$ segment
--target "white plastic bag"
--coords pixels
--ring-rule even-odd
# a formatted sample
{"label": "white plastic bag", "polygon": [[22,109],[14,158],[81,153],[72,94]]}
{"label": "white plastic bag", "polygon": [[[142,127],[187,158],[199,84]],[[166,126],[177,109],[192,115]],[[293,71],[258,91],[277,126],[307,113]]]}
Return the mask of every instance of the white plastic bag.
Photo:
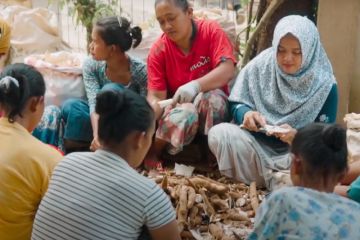
{"label": "white plastic bag", "polygon": [[224,10],[218,8],[206,9],[208,8],[205,8],[201,9],[196,9],[194,12],[194,17],[197,19],[207,19],[216,21],[221,27],[228,36],[230,40],[233,44],[235,44],[236,38],[236,32],[235,19],[232,11]]}
{"label": "white plastic bag", "polygon": [[62,52],[56,52],[56,53],[36,55],[32,55],[24,59],[24,63],[34,66],[37,70],[41,72],[44,77],[46,85],[45,101],[46,105],[55,105],[59,106],[66,100],[70,98],[77,98],[86,99],[85,90],[82,78],[82,65],[84,56],[76,53]]}
{"label": "white plastic bag", "polygon": [[8,6],[15,5],[19,5],[30,8],[32,7],[32,1],[30,0],[1,0],[0,3],[1,5]]}
{"label": "white plastic bag", "polygon": [[11,44],[15,54],[12,57],[12,63],[17,62],[23,62],[24,57],[34,54],[41,54],[47,52],[54,52],[70,48],[63,41],[60,35],[59,30],[58,18],[56,13],[45,8],[37,8],[31,9],[21,6],[11,6],[3,8],[1,6],[1,0],[0,2],[0,16],[10,24],[12,29],[11,36]]}
{"label": "white plastic bag", "polygon": [[360,160],[360,114],[352,113],[348,113],[350,114],[346,114],[344,120],[347,126],[347,141],[349,157],[349,162],[357,161]]}

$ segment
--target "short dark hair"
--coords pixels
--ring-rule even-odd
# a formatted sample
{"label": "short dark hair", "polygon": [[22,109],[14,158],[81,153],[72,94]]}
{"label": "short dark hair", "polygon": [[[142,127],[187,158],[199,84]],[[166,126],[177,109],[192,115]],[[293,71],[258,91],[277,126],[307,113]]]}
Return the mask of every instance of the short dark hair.
{"label": "short dark hair", "polygon": [[296,135],[292,143],[291,150],[293,154],[301,156],[309,167],[309,175],[315,176],[321,174],[324,176],[328,176],[335,175],[344,171],[347,169],[347,156],[348,154],[346,138],[346,129],[336,124],[312,123],[299,130]]}
{"label": "short dark hair", "polygon": [[8,81],[5,85],[4,82],[0,84],[0,102],[3,108],[9,113],[8,117],[10,122],[14,122],[14,117],[18,115],[22,116],[21,114],[24,109],[27,102],[31,97],[44,96],[46,87],[45,86],[45,82],[42,74],[33,67],[29,65],[21,63],[15,63],[5,67],[0,75],[0,82],[4,81],[8,76],[16,80],[12,81]]}
{"label": "short dark hair", "polygon": [[155,3],[155,7],[161,2],[165,1],[173,3],[174,5],[178,7],[184,11],[188,10],[190,5],[189,6],[189,2],[186,0],[156,0]]}
{"label": "short dark hair", "polygon": [[104,41],[108,45],[118,45],[122,52],[128,51],[131,47],[135,48],[141,43],[142,37],[142,32],[141,28],[137,26],[133,27],[130,27],[130,21],[123,17],[112,16],[110,17],[106,17],[99,20],[95,23],[95,27],[96,27],[100,36]]}
{"label": "short dark hair", "polygon": [[145,98],[130,90],[125,89],[123,90],[106,90],[99,93],[96,98],[96,111],[99,115],[98,134],[100,140],[107,144],[116,143],[120,143],[125,139],[127,135],[134,131],[147,131],[153,123],[154,119],[154,114],[153,110]]}

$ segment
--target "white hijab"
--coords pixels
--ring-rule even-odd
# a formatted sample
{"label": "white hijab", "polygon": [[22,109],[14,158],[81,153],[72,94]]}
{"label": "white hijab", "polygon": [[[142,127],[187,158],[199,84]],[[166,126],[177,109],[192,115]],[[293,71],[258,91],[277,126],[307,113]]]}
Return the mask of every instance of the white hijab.
{"label": "white hijab", "polygon": [[[286,123],[295,128],[299,128],[304,126],[309,123],[314,121],[322,108],[329,94],[332,87],[336,82],[330,62],[321,44],[318,31],[314,23],[305,17],[293,15],[282,18],[275,27],[272,46],[262,52],[246,65],[241,71],[231,92],[229,99],[231,101],[242,103],[259,112],[266,118],[268,124],[277,125]],[[302,53],[302,62],[301,67],[297,73],[289,75],[283,72],[279,67],[276,60],[277,50],[281,38],[289,33],[296,37],[299,41]]]}

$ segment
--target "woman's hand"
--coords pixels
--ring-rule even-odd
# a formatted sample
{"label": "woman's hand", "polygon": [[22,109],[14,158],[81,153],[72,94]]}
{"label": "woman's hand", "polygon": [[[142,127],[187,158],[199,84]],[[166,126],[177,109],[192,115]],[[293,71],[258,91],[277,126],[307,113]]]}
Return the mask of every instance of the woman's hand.
{"label": "woman's hand", "polygon": [[193,101],[196,96],[201,90],[200,84],[198,81],[194,80],[185,84],[178,88],[173,97],[174,104],[175,103],[188,103]]}
{"label": "woman's hand", "polygon": [[100,146],[100,144],[98,138],[98,127],[99,115],[95,112],[94,112],[90,114],[91,122],[93,130],[93,139],[90,146],[90,150],[92,151],[96,151]]}
{"label": "woman's hand", "polygon": [[266,124],[266,120],[265,117],[258,112],[256,111],[249,111],[245,113],[243,123],[243,127],[251,131],[255,131],[256,132],[260,130],[258,129],[262,127]]}
{"label": "woman's hand", "polygon": [[159,106],[158,102],[162,100],[165,100],[167,96],[167,91],[148,90],[147,100],[150,105],[153,109],[155,114],[155,119],[157,120],[162,116],[164,109]]}
{"label": "woman's hand", "polygon": [[153,100],[150,104],[150,105],[153,109],[155,114],[155,119],[157,120],[162,116],[164,109],[160,107],[159,103],[157,102],[159,101]]}
{"label": "woman's hand", "polygon": [[94,137],[94,138],[91,143],[90,148],[91,151],[95,151],[101,147],[99,146],[101,146],[99,141],[97,137]]}
{"label": "woman's hand", "polygon": [[286,129],[290,130],[289,131],[285,133],[276,133],[268,132],[269,135],[272,135],[278,138],[282,141],[290,145],[291,145],[294,138],[297,132],[297,130],[291,127],[291,126],[287,124],[283,124],[278,127],[280,127]]}

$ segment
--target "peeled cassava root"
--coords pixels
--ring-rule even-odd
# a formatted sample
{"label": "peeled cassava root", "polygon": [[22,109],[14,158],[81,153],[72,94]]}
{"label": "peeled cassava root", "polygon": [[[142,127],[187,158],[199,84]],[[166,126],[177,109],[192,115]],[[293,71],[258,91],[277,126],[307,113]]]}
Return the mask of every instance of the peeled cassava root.
{"label": "peeled cassava root", "polygon": [[216,180],[203,176],[196,176],[188,178],[175,176],[171,173],[167,172],[159,180],[159,176],[152,177],[168,195],[176,211],[178,225],[182,239],[195,239],[191,231],[196,231],[203,236],[211,236],[205,239],[223,239],[221,240],[239,239],[238,234],[235,230],[251,229],[253,224],[252,220],[255,216],[259,203],[264,197],[264,192],[256,189],[256,184],[252,183],[250,187],[242,183],[237,183],[224,177]]}

